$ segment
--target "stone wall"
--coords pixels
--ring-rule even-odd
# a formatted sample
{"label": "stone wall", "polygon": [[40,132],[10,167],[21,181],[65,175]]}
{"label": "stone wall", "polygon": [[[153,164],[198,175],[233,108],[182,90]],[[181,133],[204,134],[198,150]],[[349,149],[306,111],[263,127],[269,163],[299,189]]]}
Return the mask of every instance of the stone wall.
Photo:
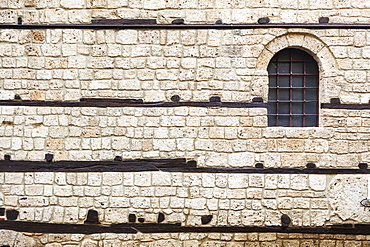
{"label": "stone wall", "polygon": [[128,222],[128,215],[132,213],[145,219],[145,222],[156,222],[159,213],[165,213],[165,223],[181,223],[185,226],[201,226],[201,216],[212,215],[212,220],[209,224],[215,226],[277,226],[281,224],[281,214],[290,215],[293,226],[321,226],[344,223],[370,222],[370,217],[366,209],[360,206],[360,201],[366,198],[367,180],[366,175],[338,175],[268,174],[236,174],[152,172],[122,173],[118,172],[88,173],[39,172],[29,173],[1,173],[2,189],[1,202],[4,207],[20,209],[19,220],[56,223],[83,223],[86,218],[88,209],[95,208],[99,213],[99,221],[103,224]]}
{"label": "stone wall", "polygon": [[215,233],[211,234],[203,233],[177,233],[175,234],[140,234],[136,235],[120,234],[97,234],[90,236],[86,236],[75,234],[68,235],[54,234],[40,237],[41,243],[45,243],[47,247],[76,246],[86,247],[97,246],[113,246],[118,247],[151,246],[160,247],[177,246],[182,247],[215,246],[238,247],[250,246],[253,247],[271,247],[275,246],[292,247],[297,247],[301,246],[310,247],[334,247],[338,246],[353,247],[368,247],[369,236],[339,235],[300,234],[266,233]]}
{"label": "stone wall", "polygon": [[3,123],[0,129],[2,135],[0,139],[1,155],[9,154],[16,160],[43,160],[46,152],[53,153],[56,160],[111,160],[116,156],[121,156],[125,159],[144,158],[174,158],[183,157],[196,160],[199,166],[218,167],[253,167],[258,162],[264,163],[265,167],[304,167],[309,162],[316,163],[318,167],[345,167],[356,168],[360,162],[370,162],[368,139],[370,135],[369,128],[369,110],[336,110],[328,109],[322,110],[322,127],[298,128],[267,127],[266,109],[256,108],[222,108],[214,109],[195,107],[163,108],[102,108],[2,107],[1,118]]}
{"label": "stone wall", "polygon": [[180,18],[185,18],[187,23],[213,23],[217,20],[222,19],[225,23],[256,22],[258,18],[268,16],[274,22],[284,22],[288,23],[297,22],[317,22],[319,16],[329,16],[335,22],[349,22],[353,23],[362,22],[368,22],[370,17],[369,12],[370,4],[366,1],[343,1],[339,0],[311,1],[306,0],[302,1],[296,0],[291,1],[283,0],[261,1],[252,1],[242,0],[238,1],[216,0],[192,0],[188,1],[182,0],[157,1],[153,0],[74,0],[54,0],[50,1],[42,0],[9,0],[2,1],[0,7],[4,9],[0,13],[2,17],[1,23],[16,23],[17,16],[23,16],[25,23],[89,23],[92,18],[155,18],[162,23],[170,23],[173,19]]}
{"label": "stone wall", "polygon": [[[1,99],[13,99],[17,94],[24,100],[58,100],[77,101],[83,97],[109,97],[142,99],[146,102],[167,101],[174,95],[179,95],[182,101],[208,101],[211,96],[220,96],[223,101],[250,102],[255,97],[261,97],[267,102],[268,82],[266,67],[273,55],[285,47],[299,47],[311,53],[317,60],[320,70],[320,102],[329,102],[331,98],[340,98],[343,103],[367,103],[369,99],[367,73],[369,44],[367,30],[313,30],[309,31],[276,29],[248,30],[122,30],[118,31],[66,30],[0,30],[0,58],[3,68],[0,72]],[[303,166],[308,162],[314,162],[321,166],[356,167],[358,162],[369,162],[368,132],[369,110],[320,109],[320,128],[268,128],[265,108],[208,108],[194,107],[168,108],[70,108],[2,107],[2,127],[3,139],[0,153],[12,155],[18,159],[43,160],[45,152],[54,152],[57,160],[65,159],[82,160],[111,159],[115,154],[128,158],[156,158],[183,157],[196,159],[201,166],[252,166],[256,162],[264,162],[266,166]]]}
{"label": "stone wall", "polygon": [[[115,30],[69,29],[0,29],[0,100],[20,99],[39,101],[78,101],[82,98],[106,98],[141,99],[145,102],[171,101],[172,95],[179,95],[182,101],[209,101],[211,96],[220,96],[223,102],[251,102],[256,96],[268,100],[268,83],[267,66],[274,54],[285,48],[304,49],[316,59],[320,72],[319,103],[329,103],[331,98],[339,98],[342,103],[368,104],[369,100],[370,37],[368,29],[321,29],[275,28],[219,30],[207,29],[168,30],[130,29]],[[319,109],[319,127],[302,128],[267,127],[267,108],[183,107],[55,107],[0,106],[0,156],[10,155],[13,160],[41,161],[47,153],[53,153],[55,160],[83,161],[110,160],[117,156],[127,159],[154,158],[184,158],[195,160],[200,167],[253,167],[258,162],[267,167],[303,167],[311,161],[321,168],[357,168],[358,164],[370,162],[369,128],[370,110]],[[18,221],[84,224],[89,209],[97,210],[101,224],[126,223],[130,214],[135,214],[149,222],[156,222],[159,212],[165,215],[165,223],[179,223],[192,227],[202,226],[201,217],[205,215],[214,216],[208,226],[280,226],[282,214],[288,215],[296,227],[325,227],[335,224],[369,224],[369,211],[359,203],[367,197],[368,175],[258,174],[198,173],[149,171],[145,172],[0,172],[0,208],[19,210]],[[184,18],[186,23],[214,23],[217,19],[227,23],[256,23],[258,18],[268,16],[272,23],[317,23],[319,17],[328,16],[331,23],[369,23],[370,4],[364,1],[232,1],[76,0],[6,0],[0,2],[0,24],[15,24],[21,16],[24,24],[89,23],[95,18],[156,18],[158,23],[168,23],[177,18]],[[270,233],[206,233],[124,234],[56,234],[20,233],[1,229],[0,245],[18,246],[184,246],[368,246],[368,236]]]}
{"label": "stone wall", "polygon": [[[368,223],[370,219],[367,209],[359,206],[361,200],[366,198],[367,177],[363,175],[333,175],[261,174],[223,174],[207,173],[199,174],[187,173],[153,172],[123,173],[116,172],[92,173],[72,173],[30,172],[26,173],[1,173],[0,178],[2,191],[0,198],[3,207],[18,209],[20,213],[18,219],[22,221],[56,223],[75,223],[84,224],[88,210],[93,208],[99,212],[100,224],[127,223],[129,214],[134,214],[138,217],[144,218],[146,223],[156,222],[159,212],[165,215],[165,223],[180,223],[184,226],[202,226],[201,217],[207,215],[214,216],[207,226],[277,226],[281,224],[281,215],[286,214],[291,217],[293,226],[314,227],[345,223]],[[150,246],[205,246],[219,244],[230,240],[230,246],[241,246],[255,242],[253,246],[264,246],[265,241],[278,246],[300,246],[307,241],[315,246],[345,242],[349,246],[367,246],[356,240],[366,240],[366,236],[322,235],[281,234],[271,233],[266,234],[248,233],[187,233],[147,234],[140,233],[136,234],[95,234],[91,235],[49,234],[27,235],[38,241],[51,244],[45,246],[66,246],[79,243],[83,246],[99,246],[98,242],[104,246],[146,246],[145,242],[150,242]],[[7,242],[12,235],[4,235],[3,243]],[[13,246],[32,246],[19,244]]]}
{"label": "stone wall", "polygon": [[266,101],[268,92],[267,65],[274,54],[287,47],[299,47],[313,55],[319,64],[320,74],[320,102],[329,102],[330,98],[340,97],[343,103],[368,103],[367,74],[370,43],[367,30],[331,30],[264,29],[246,30],[74,30],[18,30],[1,29],[0,33],[2,69],[0,75],[2,92],[1,99],[13,99],[16,93],[23,99],[44,100],[77,100],[82,97],[104,97],[141,98],[148,102],[169,100],[174,94],[178,94],[182,100],[190,100],[207,101],[211,95],[221,96],[223,101],[250,101],[254,97],[263,97]]}
{"label": "stone wall", "polygon": [[99,246],[131,247],[140,246],[166,247],[171,246],[187,247],[192,246],[196,247],[201,246],[215,246],[238,247],[248,246],[255,247],[268,247],[272,246],[295,247],[301,246],[310,247],[334,247],[338,246],[353,247],[368,247],[369,236],[339,235],[299,234],[269,233],[215,233],[211,234],[203,233],[188,233],[156,234],[139,234],[135,235],[123,234],[95,234],[90,236],[86,236],[78,234],[57,234],[43,235],[36,241],[31,237],[26,237],[19,234],[16,236],[15,232],[1,230],[0,235],[6,237],[0,240],[0,244],[5,244],[12,245],[12,242],[6,240],[8,236],[17,237],[16,246],[38,247],[43,245],[47,247],[76,246],[86,247]]}

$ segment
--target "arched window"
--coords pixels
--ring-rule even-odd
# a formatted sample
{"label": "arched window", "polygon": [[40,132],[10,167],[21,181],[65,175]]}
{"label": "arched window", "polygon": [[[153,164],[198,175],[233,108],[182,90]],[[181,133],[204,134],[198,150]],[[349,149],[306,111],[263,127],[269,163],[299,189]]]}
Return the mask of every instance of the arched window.
{"label": "arched window", "polygon": [[318,86],[319,75],[317,63],[312,56],[301,50],[292,48],[288,48],[280,51],[272,58],[268,66],[269,82],[268,109],[268,126],[304,127],[318,126]]}

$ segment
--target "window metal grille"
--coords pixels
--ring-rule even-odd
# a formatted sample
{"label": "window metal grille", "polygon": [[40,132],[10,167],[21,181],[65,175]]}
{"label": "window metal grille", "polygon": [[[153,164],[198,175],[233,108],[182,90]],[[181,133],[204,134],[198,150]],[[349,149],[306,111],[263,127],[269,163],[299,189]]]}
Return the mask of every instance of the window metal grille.
{"label": "window metal grille", "polygon": [[268,66],[269,82],[268,111],[268,126],[303,127],[318,126],[318,85],[319,75],[317,63],[311,55],[301,50],[292,48],[288,48],[280,51],[272,58]]}

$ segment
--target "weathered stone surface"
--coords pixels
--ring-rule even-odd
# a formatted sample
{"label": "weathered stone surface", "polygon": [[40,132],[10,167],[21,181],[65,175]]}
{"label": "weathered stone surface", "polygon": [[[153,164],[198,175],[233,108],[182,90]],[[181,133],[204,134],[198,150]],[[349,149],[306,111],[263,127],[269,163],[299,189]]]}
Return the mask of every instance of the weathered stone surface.
{"label": "weathered stone surface", "polygon": [[360,204],[361,201],[367,197],[367,177],[358,175],[356,176],[340,175],[336,175],[331,181],[328,185],[328,190],[329,202],[333,210],[332,214],[339,216],[341,220],[353,220],[362,222],[366,222],[370,221],[370,217],[364,209]]}
{"label": "weathered stone surface", "polygon": [[16,232],[7,230],[0,230],[0,244],[5,246],[18,247],[40,247],[42,246],[40,242],[35,240],[31,237],[24,235],[21,233]]}
{"label": "weathered stone surface", "polygon": [[325,175],[309,175],[309,185],[311,189],[321,191],[326,189],[326,184],[327,176]]}
{"label": "weathered stone surface", "polygon": [[[339,98],[342,103],[369,103],[370,35],[368,29],[236,29],[230,30],[200,29],[182,30],[160,29],[153,30],[131,29],[45,29],[25,30],[9,28],[0,30],[0,100],[78,100],[83,97],[100,98],[141,99],[145,102],[170,101],[177,94],[177,101],[210,101],[251,102],[255,96],[268,102],[269,96],[267,67],[272,57],[280,50],[291,47],[307,51],[318,62],[320,103],[328,103],[333,98]],[[268,127],[266,108],[183,107],[129,107],[105,108],[0,106],[0,155],[10,155],[13,160],[43,160],[46,153],[53,153],[55,160],[111,160],[118,155],[124,159],[149,158],[184,158],[197,161],[197,166],[244,168],[260,163],[265,167],[303,167],[312,162],[319,168],[357,168],[358,163],[369,163],[370,110],[320,109],[319,127],[305,128]],[[99,212],[99,221],[104,224],[126,222],[130,213],[148,222],[157,222],[159,212],[166,215],[165,221],[200,226],[202,216],[213,215],[210,225],[272,226],[281,224],[281,214],[290,215],[293,226],[320,226],[338,223],[370,223],[368,212],[359,202],[367,197],[367,175],[283,174],[176,173],[158,171],[125,173],[117,172],[66,173],[40,172],[18,173],[0,173],[0,204],[2,208],[19,210],[19,220],[51,222],[82,223],[91,209]],[[91,19],[156,18],[159,23],[170,23],[178,18],[189,24],[256,23],[261,18],[270,19],[271,23],[318,23],[318,18],[328,16],[333,23],[370,23],[369,4],[365,1],[217,1],[93,0],[89,1],[75,0],[8,0],[0,2],[0,24],[15,24],[20,16],[24,24],[90,23]],[[324,236],[300,234],[248,233],[105,234],[82,235],[72,234],[29,235],[1,230],[0,245],[19,246],[37,246],[37,238],[46,246],[223,246],[367,246],[367,236]]]}

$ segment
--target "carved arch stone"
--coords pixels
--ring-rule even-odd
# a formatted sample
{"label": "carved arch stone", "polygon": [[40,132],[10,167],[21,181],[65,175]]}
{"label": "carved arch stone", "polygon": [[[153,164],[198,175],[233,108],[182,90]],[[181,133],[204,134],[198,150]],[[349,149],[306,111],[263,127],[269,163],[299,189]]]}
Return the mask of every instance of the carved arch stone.
{"label": "carved arch stone", "polygon": [[265,88],[264,90],[265,94],[263,98],[267,100],[268,85],[267,68],[273,56],[281,50],[287,48],[294,48],[301,49],[313,56],[319,66],[320,78],[320,102],[328,102],[329,98],[338,97],[341,88],[333,88],[332,82],[331,78],[338,76],[337,62],[328,45],[320,39],[312,34],[296,32],[293,33],[289,33],[276,37],[266,44],[257,60],[255,75],[255,80],[265,81]]}
{"label": "carved arch stone", "polygon": [[256,69],[259,70],[266,70],[269,63],[272,57],[278,52],[283,49],[288,48],[296,48],[301,49],[307,52],[315,58],[318,63],[320,71],[323,73],[328,72],[332,72],[337,69],[336,61],[332,53],[329,48],[322,40],[315,36],[311,34],[303,33],[289,33],[282,35],[275,38],[269,42],[259,56]]}

